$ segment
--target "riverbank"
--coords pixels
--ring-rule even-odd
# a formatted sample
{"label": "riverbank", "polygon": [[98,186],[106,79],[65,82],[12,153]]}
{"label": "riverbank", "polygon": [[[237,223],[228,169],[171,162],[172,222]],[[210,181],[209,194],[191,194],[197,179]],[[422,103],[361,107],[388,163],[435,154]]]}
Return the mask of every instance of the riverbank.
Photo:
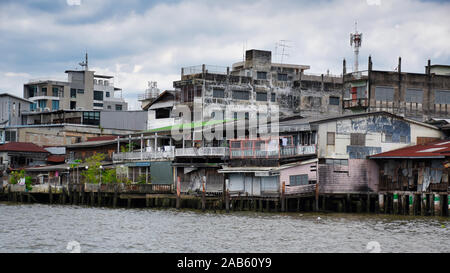
{"label": "riverbank", "polygon": [[154,208],[183,208],[203,210],[234,212],[239,211],[280,212],[316,212],[365,213],[422,216],[441,216],[448,217],[450,204],[448,193],[442,194],[431,193],[421,194],[409,192],[356,193],[352,194],[317,195],[305,194],[294,196],[284,195],[254,196],[231,194],[227,191],[225,195],[214,193],[201,192],[197,193],[174,193],[172,185],[142,184],[118,184],[77,184],[55,185],[46,184],[34,185],[31,190],[27,190],[24,185],[7,185],[0,193],[0,201],[5,201],[21,203],[29,203],[75,205],[86,205],[95,207]]}

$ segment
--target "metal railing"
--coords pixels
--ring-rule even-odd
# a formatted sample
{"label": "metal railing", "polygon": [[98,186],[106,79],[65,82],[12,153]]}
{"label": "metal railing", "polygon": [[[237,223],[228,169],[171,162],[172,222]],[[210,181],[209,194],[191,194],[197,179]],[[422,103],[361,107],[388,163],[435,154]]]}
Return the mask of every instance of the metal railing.
{"label": "metal railing", "polygon": [[277,147],[273,149],[269,150],[263,149],[256,149],[252,147],[244,148],[230,148],[230,158],[280,158],[297,156],[302,155],[311,155],[316,154],[316,146],[314,143],[313,145],[301,146],[303,145],[295,146]]}
{"label": "metal railing", "polygon": [[112,157],[114,162],[121,161],[138,160],[142,160],[163,159],[173,159],[175,155],[174,151],[159,151],[155,152],[133,152],[117,153],[113,153],[113,157]]}
{"label": "metal railing", "polygon": [[182,148],[176,149],[176,156],[227,156],[228,154],[228,147],[202,147],[200,148]]}
{"label": "metal railing", "polygon": [[358,99],[347,99],[343,100],[343,107],[346,108],[363,107],[367,107],[369,106],[367,98],[360,98]]}

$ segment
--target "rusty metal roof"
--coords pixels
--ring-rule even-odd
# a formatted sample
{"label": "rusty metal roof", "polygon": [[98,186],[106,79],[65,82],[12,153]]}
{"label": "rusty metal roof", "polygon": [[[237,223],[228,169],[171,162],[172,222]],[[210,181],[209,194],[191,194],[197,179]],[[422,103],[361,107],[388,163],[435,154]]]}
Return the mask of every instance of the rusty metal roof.
{"label": "rusty metal roof", "polygon": [[369,157],[372,159],[384,159],[407,158],[412,158],[410,159],[419,158],[444,158],[450,155],[450,140],[440,140],[424,144],[411,146],[377,154]]}

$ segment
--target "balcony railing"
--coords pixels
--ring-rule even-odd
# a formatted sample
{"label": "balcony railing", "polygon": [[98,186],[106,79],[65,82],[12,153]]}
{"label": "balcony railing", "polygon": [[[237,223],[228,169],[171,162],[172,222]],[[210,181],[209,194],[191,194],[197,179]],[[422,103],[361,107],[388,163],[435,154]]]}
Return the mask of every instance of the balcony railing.
{"label": "balcony railing", "polygon": [[228,147],[203,147],[199,148],[184,148],[176,149],[176,156],[218,156],[223,157],[228,155]]}
{"label": "balcony railing", "polygon": [[183,157],[195,157],[212,156],[223,157],[228,156],[228,147],[203,147],[199,148],[181,148],[174,150],[170,151],[144,152],[136,152],[114,153],[113,156],[113,162],[128,161],[150,160],[167,159],[172,159],[176,156]]}
{"label": "balcony railing", "polygon": [[252,147],[238,148],[230,148],[230,159],[243,158],[241,159],[250,158],[282,158],[299,156],[306,155],[312,155],[316,154],[316,145],[311,145],[303,146],[301,145],[297,146],[275,147],[272,149],[257,149]]}
{"label": "balcony railing", "polygon": [[343,101],[343,105],[344,109],[349,108],[367,107],[368,107],[368,99],[366,98],[361,98],[357,99],[348,99]]}
{"label": "balcony railing", "polygon": [[117,153],[113,153],[113,160],[114,162],[123,161],[131,161],[146,160],[167,159],[173,159],[175,154],[174,151],[158,151],[156,152],[133,152]]}

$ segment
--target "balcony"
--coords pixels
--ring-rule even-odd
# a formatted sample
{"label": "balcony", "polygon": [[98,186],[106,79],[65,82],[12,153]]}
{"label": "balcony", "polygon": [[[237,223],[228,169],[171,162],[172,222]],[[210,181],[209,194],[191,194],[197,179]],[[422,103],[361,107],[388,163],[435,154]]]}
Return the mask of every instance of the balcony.
{"label": "balcony", "polygon": [[[239,159],[262,158],[272,158],[270,159],[292,157],[310,155],[316,155],[316,144],[306,145],[296,145],[292,144],[292,137],[288,137],[286,143],[280,142],[276,139],[235,140],[230,140],[230,159]],[[284,139],[281,136],[280,139]]]}
{"label": "balcony", "polygon": [[117,153],[113,153],[113,162],[132,161],[138,161],[159,160],[164,159],[171,160],[173,159],[175,154],[173,150],[172,151],[168,151],[146,152],[133,152]]}
{"label": "balcony", "polygon": [[228,155],[228,147],[202,147],[200,148],[184,148],[176,149],[176,156],[179,157],[195,157],[199,156],[204,157],[202,156],[217,157],[224,157]]}
{"label": "balcony", "polygon": [[133,152],[117,153],[113,153],[113,162],[134,161],[140,161],[163,160],[173,160],[175,156],[180,157],[206,157],[204,156],[213,157],[223,157],[228,156],[228,147],[206,147],[196,148],[190,147],[192,148],[181,148],[169,151],[162,151],[152,152],[154,151],[146,152],[139,152],[137,151]]}
{"label": "balcony", "polygon": [[343,107],[344,109],[359,108],[365,108],[369,106],[367,98],[360,98],[358,99],[348,99],[343,101]]}

